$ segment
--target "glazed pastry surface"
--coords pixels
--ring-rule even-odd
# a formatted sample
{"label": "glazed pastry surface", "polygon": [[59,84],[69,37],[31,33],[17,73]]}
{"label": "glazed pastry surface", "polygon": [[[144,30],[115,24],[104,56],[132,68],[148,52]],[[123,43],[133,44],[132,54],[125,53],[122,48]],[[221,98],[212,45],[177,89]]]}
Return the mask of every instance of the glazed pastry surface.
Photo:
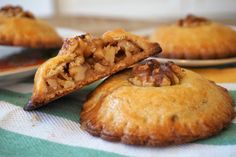
{"label": "glazed pastry surface", "polygon": [[[105,140],[116,141],[121,141],[122,143],[139,145],[162,146],[173,144],[179,144],[194,141],[198,139],[202,139],[216,134],[228,125],[234,116],[233,102],[227,90],[204,78],[198,74],[185,69],[180,70],[173,66],[173,63],[167,63],[156,67],[150,66],[146,66],[146,73],[144,69],[142,72],[134,70],[127,70],[110,77],[92,92],[84,104],[80,119],[81,118],[80,122],[83,128],[91,134],[95,136],[99,136]],[[160,83],[149,84],[154,82],[152,78],[161,79]],[[136,85],[135,81],[129,78],[135,78],[139,81]],[[145,69],[143,65],[138,68]],[[147,80],[150,80],[148,85]],[[145,82],[142,85],[140,82]]]}

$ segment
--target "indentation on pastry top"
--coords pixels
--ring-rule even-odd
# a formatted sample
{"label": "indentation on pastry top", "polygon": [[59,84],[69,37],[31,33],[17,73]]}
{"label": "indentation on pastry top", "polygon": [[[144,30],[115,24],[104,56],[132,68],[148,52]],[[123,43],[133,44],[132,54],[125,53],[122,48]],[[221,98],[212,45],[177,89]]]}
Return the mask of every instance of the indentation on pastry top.
{"label": "indentation on pastry top", "polygon": [[10,5],[6,5],[1,8],[0,9],[0,15],[2,15],[8,17],[22,17],[34,19],[35,18],[33,14],[32,13],[28,11],[25,11],[21,8],[23,7]]}
{"label": "indentation on pastry top", "polygon": [[141,86],[157,86],[155,87],[168,86],[173,85],[180,84],[181,79],[184,77],[184,70],[183,70],[178,66],[172,62],[163,63],[159,63],[157,60],[151,59],[152,60],[147,60],[142,63],[140,63],[133,67],[131,75],[128,80],[134,85]]}
{"label": "indentation on pastry top", "polygon": [[112,41],[101,38],[93,38],[90,34],[87,34],[73,38],[71,38],[66,40],[63,45],[58,55],[67,55],[69,59],[65,62],[59,64],[53,68],[48,71],[45,77],[45,80],[47,88],[47,92],[51,92],[62,89],[67,88],[74,88],[77,82],[82,81],[88,77],[92,78],[107,71],[111,71],[111,68],[125,58],[130,57],[138,53],[143,52],[143,49],[134,42],[130,40],[126,39],[116,40]]}
{"label": "indentation on pastry top", "polygon": [[190,15],[192,14],[188,15],[187,15],[185,19],[179,19],[181,20],[177,21],[177,25],[183,27],[192,27],[201,25],[205,24],[204,25],[210,22],[208,19],[202,17],[198,17],[194,15]]}

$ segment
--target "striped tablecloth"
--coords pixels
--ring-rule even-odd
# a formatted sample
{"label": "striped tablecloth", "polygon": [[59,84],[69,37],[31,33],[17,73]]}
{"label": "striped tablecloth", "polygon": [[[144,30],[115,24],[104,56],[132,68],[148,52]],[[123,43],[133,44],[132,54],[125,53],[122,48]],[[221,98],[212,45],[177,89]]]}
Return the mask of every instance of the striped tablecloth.
{"label": "striped tablecloth", "polygon": [[[236,157],[236,120],[234,119],[229,127],[216,136],[204,140],[200,140],[192,143],[178,146],[173,146],[161,148],[157,148],[130,146],[119,143],[108,142],[96,137],[91,136],[80,128],[79,119],[82,104],[86,96],[96,85],[92,85],[77,92],[55,101],[48,106],[32,112],[27,112],[22,109],[31,95],[33,85],[32,82],[23,82],[12,85],[3,87],[0,88],[0,156],[34,157],[47,156],[80,156],[84,157],[89,156],[143,156],[176,157],[180,156],[193,157],[206,156],[223,157]],[[232,75],[236,75],[236,73],[229,73],[231,79],[230,83],[224,82],[228,76],[223,76],[223,80],[216,77],[222,86],[228,89],[236,102],[236,77],[232,77]],[[213,71],[211,76],[209,72],[196,70],[207,77],[211,77],[215,75],[223,75],[225,71]]]}

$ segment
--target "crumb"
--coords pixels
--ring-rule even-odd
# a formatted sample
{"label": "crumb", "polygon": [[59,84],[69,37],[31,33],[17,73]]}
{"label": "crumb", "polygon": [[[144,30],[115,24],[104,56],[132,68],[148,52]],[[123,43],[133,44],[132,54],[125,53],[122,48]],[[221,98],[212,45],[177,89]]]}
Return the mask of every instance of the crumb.
{"label": "crumb", "polygon": [[33,121],[40,121],[40,117],[38,115],[34,114],[33,113],[31,120],[31,121],[35,122]]}

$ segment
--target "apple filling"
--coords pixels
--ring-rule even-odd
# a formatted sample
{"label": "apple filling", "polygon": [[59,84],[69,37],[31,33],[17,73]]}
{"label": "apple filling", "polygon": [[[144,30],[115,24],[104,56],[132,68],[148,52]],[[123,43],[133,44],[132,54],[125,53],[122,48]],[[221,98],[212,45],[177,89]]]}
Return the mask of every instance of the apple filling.
{"label": "apple filling", "polygon": [[61,63],[50,69],[47,73],[45,77],[45,82],[47,89],[47,93],[54,93],[54,91],[59,91],[65,89],[74,89],[78,85],[89,81],[102,75],[104,76],[108,73],[110,73],[115,64],[119,64],[122,60],[130,58],[133,55],[139,53],[143,51],[137,44],[131,41],[122,39],[123,40],[111,41],[107,41],[104,39],[93,38],[88,34],[66,40],[63,46],[58,55],[61,56],[66,56],[68,59],[64,62]]}

